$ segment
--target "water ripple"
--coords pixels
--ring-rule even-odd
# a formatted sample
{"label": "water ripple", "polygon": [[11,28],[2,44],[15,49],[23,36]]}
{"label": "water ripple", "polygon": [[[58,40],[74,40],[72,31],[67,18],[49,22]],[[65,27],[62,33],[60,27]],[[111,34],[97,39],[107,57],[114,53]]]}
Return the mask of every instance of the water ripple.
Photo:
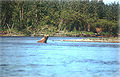
{"label": "water ripple", "polygon": [[86,60],[77,60],[74,62],[80,62],[84,63],[82,62],[88,63],[86,62],[93,63],[103,64],[110,65],[115,64],[119,65],[119,62],[117,61],[102,61],[96,60],[88,59]]}
{"label": "water ripple", "polygon": [[9,66],[9,64],[0,64],[0,66]]}

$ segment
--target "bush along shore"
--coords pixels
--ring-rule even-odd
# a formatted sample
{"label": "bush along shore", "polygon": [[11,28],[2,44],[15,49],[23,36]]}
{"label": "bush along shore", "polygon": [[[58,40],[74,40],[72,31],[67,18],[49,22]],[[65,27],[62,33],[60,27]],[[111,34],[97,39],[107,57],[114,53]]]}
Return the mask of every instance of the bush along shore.
{"label": "bush along shore", "polygon": [[43,31],[35,33],[31,33],[27,34],[29,33],[17,32],[15,32],[11,31],[13,32],[5,31],[0,31],[0,36],[33,36],[31,37],[37,36],[35,37],[40,36],[48,35],[54,37],[52,36],[65,37],[119,37],[119,35],[115,36],[111,34],[107,33],[102,33],[104,32],[100,33],[89,32],[83,31],[76,31],[78,32],[72,31],[71,32],[65,31],[56,31],[54,32],[50,31],[46,32],[48,31]]}

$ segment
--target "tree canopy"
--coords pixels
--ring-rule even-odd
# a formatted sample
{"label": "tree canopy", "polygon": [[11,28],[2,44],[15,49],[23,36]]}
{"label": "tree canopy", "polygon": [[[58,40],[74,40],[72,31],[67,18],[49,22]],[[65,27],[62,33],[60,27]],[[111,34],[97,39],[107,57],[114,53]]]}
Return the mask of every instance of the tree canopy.
{"label": "tree canopy", "polygon": [[40,33],[43,31],[51,32],[64,31],[69,31],[67,32],[76,31],[94,32],[98,32],[96,30],[96,28],[101,28],[101,34],[104,33],[104,34],[107,33],[116,36],[118,35],[118,8],[119,4],[118,3],[104,4],[102,0],[99,1],[95,0],[90,1],[88,0],[41,0],[39,1],[1,1],[1,31],[13,32],[22,33],[28,35],[30,35],[34,33]]}

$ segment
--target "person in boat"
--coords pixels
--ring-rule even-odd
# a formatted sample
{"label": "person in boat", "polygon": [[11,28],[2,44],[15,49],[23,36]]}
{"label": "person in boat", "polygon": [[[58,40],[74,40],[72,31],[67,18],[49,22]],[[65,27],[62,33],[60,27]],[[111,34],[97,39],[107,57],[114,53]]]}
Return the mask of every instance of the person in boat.
{"label": "person in boat", "polygon": [[38,43],[46,43],[48,38],[48,35],[46,35],[40,40],[36,42]]}

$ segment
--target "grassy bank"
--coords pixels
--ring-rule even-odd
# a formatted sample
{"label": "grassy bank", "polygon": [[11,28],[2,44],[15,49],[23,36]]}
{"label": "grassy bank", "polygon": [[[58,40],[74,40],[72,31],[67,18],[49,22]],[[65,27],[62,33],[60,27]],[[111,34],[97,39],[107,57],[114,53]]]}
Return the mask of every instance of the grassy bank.
{"label": "grassy bank", "polygon": [[[106,32],[107,33],[98,33],[83,31],[66,31],[52,30],[53,31],[49,30],[43,30],[45,31],[31,32],[22,32],[16,31],[18,32],[14,31],[10,31],[12,32],[6,31],[2,31],[0,32],[0,36],[42,36],[47,35],[52,36],[65,37],[116,37],[114,36],[112,35]],[[119,36],[115,36],[117,37]]]}

